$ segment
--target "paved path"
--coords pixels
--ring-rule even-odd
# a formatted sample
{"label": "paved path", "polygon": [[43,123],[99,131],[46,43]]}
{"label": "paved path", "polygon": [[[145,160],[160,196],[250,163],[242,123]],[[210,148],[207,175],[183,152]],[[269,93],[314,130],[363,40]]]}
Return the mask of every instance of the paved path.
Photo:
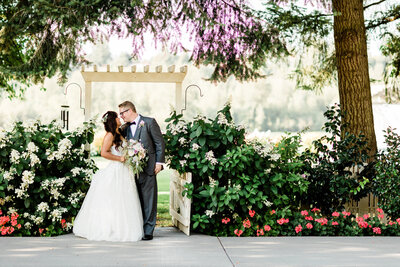
{"label": "paved path", "polygon": [[234,237],[220,238],[196,234],[188,237],[174,228],[168,227],[164,228],[156,228],[154,240],[131,243],[97,242],[76,237],[72,234],[49,238],[29,237],[0,237],[0,266],[161,266],[214,266],[218,267],[247,266],[366,266],[400,266],[400,237],[258,237]]}

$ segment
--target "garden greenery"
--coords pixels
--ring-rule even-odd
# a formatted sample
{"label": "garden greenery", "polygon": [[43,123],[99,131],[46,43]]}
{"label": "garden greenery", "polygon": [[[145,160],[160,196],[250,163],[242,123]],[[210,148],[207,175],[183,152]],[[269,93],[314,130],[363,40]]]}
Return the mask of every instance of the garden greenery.
{"label": "garden greenery", "polygon": [[389,217],[396,218],[400,217],[400,145],[400,136],[392,128],[388,128],[385,133],[385,142],[387,146],[386,150],[379,153],[378,156],[378,160],[376,166],[376,175],[373,181],[373,192],[378,198],[378,204],[385,212]]}
{"label": "garden greenery", "polygon": [[88,153],[84,148],[84,144],[93,142],[94,132],[94,123],[90,122],[72,132],[63,132],[58,124],[54,121],[49,124],[43,124],[39,121],[31,121],[27,122],[15,122],[8,130],[0,129],[0,211],[2,216],[0,220],[0,230],[2,235],[10,234],[27,236],[32,235],[38,235],[51,236],[69,232],[72,226],[72,221],[79,210],[84,197],[89,187],[92,174],[96,169],[94,161],[88,158]]}
{"label": "garden greenery", "polygon": [[[384,221],[383,210],[378,209],[378,217],[358,217],[344,210],[344,204],[351,200],[358,200],[370,192],[374,175],[374,165],[368,155],[367,141],[363,135],[356,136],[346,133],[346,125],[340,123],[345,116],[338,105],[331,106],[324,114],[327,119],[324,129],[328,134],[313,142],[310,148],[301,148],[301,134],[284,134],[277,143],[270,140],[249,140],[245,138],[245,129],[234,124],[228,103],[213,120],[200,116],[188,123],[174,111],[167,120],[168,124],[165,136],[168,162],[169,166],[181,173],[192,172],[193,182],[187,185],[183,194],[192,199],[192,228],[196,231],[217,236],[304,235],[399,235],[400,219]],[[391,170],[392,179],[398,174],[398,146],[400,140],[397,136],[396,150],[389,151],[391,159],[397,159]],[[391,209],[398,199],[394,198]],[[382,180],[387,174],[382,174]],[[391,218],[398,218],[397,214]]]}

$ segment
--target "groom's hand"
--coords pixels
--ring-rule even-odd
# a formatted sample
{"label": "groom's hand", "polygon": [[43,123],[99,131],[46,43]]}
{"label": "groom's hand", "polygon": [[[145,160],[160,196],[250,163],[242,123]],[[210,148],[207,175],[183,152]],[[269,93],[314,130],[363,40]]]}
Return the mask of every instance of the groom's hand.
{"label": "groom's hand", "polygon": [[162,164],[158,164],[158,162],[155,167],[155,175],[156,175],[161,171],[163,167]]}

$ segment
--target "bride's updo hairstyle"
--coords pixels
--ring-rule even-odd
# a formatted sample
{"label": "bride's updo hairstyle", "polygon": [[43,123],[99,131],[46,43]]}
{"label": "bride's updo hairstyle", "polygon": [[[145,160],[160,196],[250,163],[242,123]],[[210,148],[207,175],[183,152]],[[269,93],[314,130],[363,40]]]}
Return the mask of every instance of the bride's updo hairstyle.
{"label": "bride's updo hairstyle", "polygon": [[116,145],[116,149],[117,148],[122,145],[121,136],[117,131],[117,126],[116,119],[118,116],[118,114],[116,112],[112,111],[108,111],[102,116],[102,120],[106,132],[111,132],[114,137],[113,143]]}

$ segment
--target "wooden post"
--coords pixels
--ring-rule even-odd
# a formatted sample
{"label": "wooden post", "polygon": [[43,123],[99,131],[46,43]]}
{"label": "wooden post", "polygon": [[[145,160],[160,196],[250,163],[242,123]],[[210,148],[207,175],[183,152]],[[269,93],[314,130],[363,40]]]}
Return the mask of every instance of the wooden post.
{"label": "wooden post", "polygon": [[182,113],[182,106],[183,108],[182,101],[182,84],[181,82],[177,82],[176,84],[175,93],[175,107],[178,114],[181,113]]}
{"label": "wooden post", "polygon": [[86,83],[85,81],[85,121],[89,121],[89,120],[91,116],[91,109],[92,87],[92,83],[91,81],[87,81]]}

